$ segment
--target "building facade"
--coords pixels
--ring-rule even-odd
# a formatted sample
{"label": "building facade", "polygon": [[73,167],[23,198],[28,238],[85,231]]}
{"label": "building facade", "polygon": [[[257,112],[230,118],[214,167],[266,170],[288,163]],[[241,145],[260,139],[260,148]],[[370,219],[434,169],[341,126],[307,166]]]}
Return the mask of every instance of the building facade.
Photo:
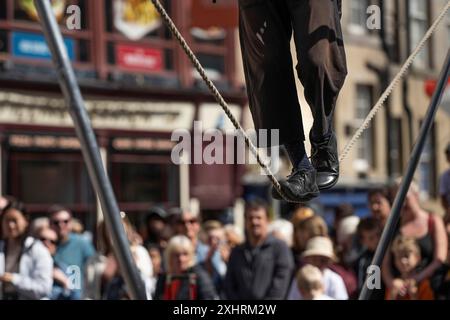
{"label": "building facade", "polygon": [[[197,199],[202,210],[214,212],[234,206],[234,200],[240,195],[239,166],[175,165],[171,158],[171,152],[177,141],[171,141],[173,130],[193,130],[195,120],[203,121],[203,129],[229,126],[220,113],[220,108],[206,90],[178,43],[174,40],[149,1],[105,0],[94,1],[80,0],[69,1],[61,0],[53,3],[69,56],[74,66],[98,142],[104,165],[107,170],[120,207],[133,218],[156,204],[171,206],[187,206],[193,198]],[[62,97],[56,76],[34,7],[29,1],[0,0],[0,125],[1,147],[1,193],[14,196],[25,202],[29,211],[34,214],[43,214],[51,204],[61,204],[71,209],[92,229],[100,211],[95,194],[89,179],[67,106]],[[244,89],[236,78],[235,29],[220,28],[204,29],[195,26],[191,20],[193,7],[193,1],[164,0],[163,3],[213,80],[223,93],[235,115],[240,120],[246,101]],[[80,9],[80,17],[74,16],[73,5]],[[77,23],[79,17],[80,29],[70,27]]]}

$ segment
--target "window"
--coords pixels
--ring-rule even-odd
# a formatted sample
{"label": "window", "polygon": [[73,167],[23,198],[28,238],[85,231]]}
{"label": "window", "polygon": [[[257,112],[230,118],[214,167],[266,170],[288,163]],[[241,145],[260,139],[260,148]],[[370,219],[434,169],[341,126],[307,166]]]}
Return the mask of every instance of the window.
{"label": "window", "polygon": [[179,203],[178,171],[178,167],[170,163],[170,157],[162,156],[153,156],[134,154],[112,154],[111,159],[110,168],[111,178],[118,201],[121,209],[130,212],[143,211],[148,209],[151,204],[158,203]]}
{"label": "window", "polygon": [[[373,166],[373,133],[370,127],[364,132],[359,141],[357,145],[357,153],[355,167],[358,172],[361,173],[367,172],[368,169]],[[357,127],[361,126],[366,117],[370,111],[372,106],[372,87],[364,85],[359,85],[355,88],[357,88],[356,102],[355,113],[355,126]]]}
{"label": "window", "polygon": [[389,150],[388,154],[391,168],[391,172],[390,174],[394,177],[398,177],[402,175],[402,169],[403,165],[402,161],[402,143],[401,145],[402,139],[402,123],[401,119],[389,118],[391,134],[389,134],[390,143]]}
{"label": "window", "polygon": [[[410,40],[410,51],[411,53],[418,44],[425,34],[428,28],[428,1],[424,0],[408,0],[409,8],[409,18],[410,23],[409,28]],[[414,65],[416,68],[425,69],[429,67],[430,63],[430,59],[429,48],[427,44],[422,50],[415,60]]]}
{"label": "window", "polygon": [[[27,74],[48,75],[51,67],[51,57],[40,25],[38,21],[38,15],[32,1],[21,0],[15,1],[3,1],[0,1],[0,63],[3,61],[11,61],[18,70],[26,72]],[[79,76],[85,78],[92,78],[96,76],[93,71],[93,49],[91,17],[92,9],[91,1],[85,0],[59,0],[52,2],[54,12],[62,32],[69,56],[72,61]],[[66,13],[66,8],[70,5],[76,5],[80,7],[81,11],[81,30],[69,30],[66,26],[66,22],[69,16]]]}
{"label": "window", "polygon": [[434,151],[435,153],[435,127],[433,126],[429,134],[425,143],[418,167],[419,185],[420,191],[420,195],[422,200],[427,200],[437,195],[437,177]]}
{"label": "window", "polygon": [[[98,80],[101,85],[111,82],[130,87],[152,87],[177,89],[181,87],[204,86],[178,43],[173,37],[151,2],[147,0],[54,0],[52,3],[71,59],[78,77]],[[15,73],[25,74],[31,79],[41,80],[41,75],[52,76],[50,54],[39,24],[32,0],[0,0],[0,69],[4,64],[13,77]],[[189,19],[192,8],[192,1],[161,0],[162,4],[199,59],[212,79],[220,88],[225,90],[231,87],[234,78],[236,37],[234,29],[213,27],[206,30],[191,27],[192,23]],[[67,19],[66,8],[70,5],[78,5],[81,10],[81,30],[69,30],[66,26]]]}
{"label": "window", "polygon": [[35,216],[45,214],[52,205],[59,204],[64,206],[73,211],[82,221],[88,229],[92,230],[95,228],[96,198],[81,153],[63,152],[56,152],[52,150],[37,152],[31,149],[30,152],[23,150],[12,150],[8,157],[7,186],[6,193],[10,194],[25,203],[27,207],[27,211]]}
{"label": "window", "polygon": [[[175,68],[174,45],[171,35],[152,3],[146,0],[128,1],[122,1],[104,0],[104,9],[106,13],[103,29],[105,33],[106,45],[106,55],[105,60],[108,71],[113,80],[129,83],[154,84],[151,75],[160,75],[161,80],[176,79]],[[175,12],[171,0],[160,1],[172,18]],[[178,85],[172,81],[171,85]]]}
{"label": "window", "polygon": [[366,21],[367,21],[367,9],[369,4],[369,0],[350,0],[349,3],[350,8],[349,9],[349,20],[350,18],[349,26],[351,33],[364,34],[368,32]]}

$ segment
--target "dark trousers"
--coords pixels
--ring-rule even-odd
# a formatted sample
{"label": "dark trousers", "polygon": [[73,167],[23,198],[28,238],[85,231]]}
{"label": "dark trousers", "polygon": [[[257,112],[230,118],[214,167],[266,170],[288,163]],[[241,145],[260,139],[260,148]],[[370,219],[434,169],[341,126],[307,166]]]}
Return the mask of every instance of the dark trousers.
{"label": "dark trousers", "polygon": [[304,89],[305,97],[311,109],[314,120],[311,136],[316,141],[331,131],[333,113],[339,92],[343,85],[347,74],[346,59],[340,22],[341,12],[341,0],[239,0],[240,22],[240,39],[250,108],[256,129],[279,129],[279,144],[305,139],[301,112],[295,82],[290,46],[291,37],[293,32],[298,57],[297,72]]}

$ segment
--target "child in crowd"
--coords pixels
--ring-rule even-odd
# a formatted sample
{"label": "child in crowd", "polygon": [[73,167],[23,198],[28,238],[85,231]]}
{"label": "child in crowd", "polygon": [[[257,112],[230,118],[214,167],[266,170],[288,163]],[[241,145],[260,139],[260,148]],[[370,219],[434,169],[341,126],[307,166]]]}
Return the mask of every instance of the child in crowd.
{"label": "child in crowd", "polygon": [[297,274],[296,279],[298,288],[304,300],[335,300],[327,295],[326,296],[323,281],[323,277],[321,271],[317,267],[308,264],[302,267]]}
{"label": "child in crowd", "polygon": [[[329,268],[332,262],[335,258],[332,241],[327,237],[318,236],[311,239],[307,242],[305,250],[302,255],[303,264],[310,264],[316,267],[322,272],[324,288],[326,295],[337,300],[348,300],[348,294],[342,277],[340,276]],[[297,282],[294,280],[291,286],[288,296],[288,300],[303,300],[304,298],[299,290]]]}
{"label": "child in crowd", "polygon": [[400,274],[399,278],[404,282],[403,290],[386,289],[386,300],[434,300],[434,294],[431,288],[430,281],[426,279],[418,283],[413,278],[415,272],[421,261],[421,256],[420,249],[415,239],[402,236],[398,236],[394,241],[391,249],[394,257],[394,264]]}

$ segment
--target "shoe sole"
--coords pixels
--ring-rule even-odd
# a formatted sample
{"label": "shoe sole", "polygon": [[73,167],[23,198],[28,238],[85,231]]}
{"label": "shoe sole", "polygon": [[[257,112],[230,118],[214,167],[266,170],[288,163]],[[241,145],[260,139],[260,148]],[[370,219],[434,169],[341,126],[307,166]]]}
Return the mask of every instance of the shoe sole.
{"label": "shoe sole", "polygon": [[[289,200],[286,202],[297,203],[303,203],[308,202],[313,199],[319,196],[320,194],[320,192],[315,192],[311,193],[307,193],[303,195],[300,196],[298,200]],[[273,188],[272,193],[272,197],[277,200],[282,201],[287,201],[275,190],[277,189]]]}

